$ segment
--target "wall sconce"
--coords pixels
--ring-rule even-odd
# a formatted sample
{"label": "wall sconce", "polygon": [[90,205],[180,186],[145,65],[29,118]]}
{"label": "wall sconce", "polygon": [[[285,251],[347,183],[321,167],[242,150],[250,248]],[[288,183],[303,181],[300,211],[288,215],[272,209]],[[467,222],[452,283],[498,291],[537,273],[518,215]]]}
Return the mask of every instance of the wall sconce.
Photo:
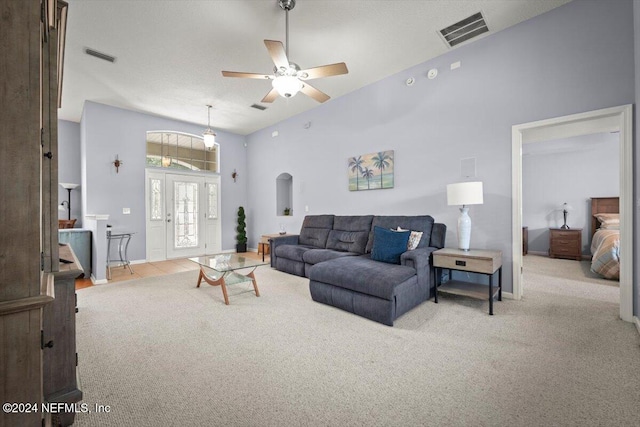
{"label": "wall sconce", "polygon": [[116,173],[120,172],[119,171],[119,167],[123,164],[123,161],[119,160],[118,155],[116,155],[116,159],[112,162],[116,169]]}
{"label": "wall sconce", "polygon": [[237,177],[240,175],[236,172],[235,168],[231,175],[232,179],[233,178],[235,184]]}

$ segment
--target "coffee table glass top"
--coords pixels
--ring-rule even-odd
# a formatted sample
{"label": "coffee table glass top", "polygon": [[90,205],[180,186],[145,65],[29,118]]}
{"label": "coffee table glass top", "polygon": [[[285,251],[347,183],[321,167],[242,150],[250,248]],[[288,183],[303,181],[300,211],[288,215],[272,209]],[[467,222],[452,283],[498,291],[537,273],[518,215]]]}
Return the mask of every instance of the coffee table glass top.
{"label": "coffee table glass top", "polygon": [[266,262],[259,259],[246,257],[240,254],[230,253],[232,254],[222,254],[189,258],[192,261],[202,266],[210,268],[219,272],[230,272],[236,270],[247,268],[253,268],[267,264],[270,262]]}

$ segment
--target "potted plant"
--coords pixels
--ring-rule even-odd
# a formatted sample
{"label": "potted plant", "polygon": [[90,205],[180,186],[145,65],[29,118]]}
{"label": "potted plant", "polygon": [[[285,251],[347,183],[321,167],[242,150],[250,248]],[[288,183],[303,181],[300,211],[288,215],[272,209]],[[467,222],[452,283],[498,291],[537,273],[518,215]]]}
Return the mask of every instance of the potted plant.
{"label": "potted plant", "polygon": [[247,251],[246,223],[245,221],[246,217],[245,214],[244,209],[241,205],[238,210],[237,226],[236,231],[237,229],[237,235],[236,237],[237,241],[236,250],[239,254]]}
{"label": "potted plant", "polygon": [[284,214],[285,216],[289,216],[291,212],[291,209],[287,207],[285,208],[284,209]]}

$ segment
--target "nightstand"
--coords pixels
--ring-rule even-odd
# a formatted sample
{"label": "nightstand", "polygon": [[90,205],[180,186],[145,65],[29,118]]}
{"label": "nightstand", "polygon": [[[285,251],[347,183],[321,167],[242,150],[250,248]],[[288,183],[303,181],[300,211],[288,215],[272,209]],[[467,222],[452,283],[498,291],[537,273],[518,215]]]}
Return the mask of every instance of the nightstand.
{"label": "nightstand", "polygon": [[[436,279],[435,303],[438,303],[438,291],[481,299],[489,299],[489,314],[493,316],[493,301],[497,294],[499,302],[502,300],[502,252],[493,250],[471,250],[467,251],[445,248],[433,252],[433,261]],[[440,283],[443,269],[469,272],[489,275],[489,286],[456,280],[449,280],[444,285]],[[494,288],[494,274],[498,271],[498,286]]]}
{"label": "nightstand", "polygon": [[582,260],[582,229],[572,229],[550,228],[549,256],[552,258],[563,258],[574,259],[578,261]]}

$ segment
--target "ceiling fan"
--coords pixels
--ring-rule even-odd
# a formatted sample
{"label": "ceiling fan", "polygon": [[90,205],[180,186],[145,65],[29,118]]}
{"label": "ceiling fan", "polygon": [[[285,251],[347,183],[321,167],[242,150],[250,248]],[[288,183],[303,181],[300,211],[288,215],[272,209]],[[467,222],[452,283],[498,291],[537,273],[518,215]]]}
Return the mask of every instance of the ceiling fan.
{"label": "ceiling fan", "polygon": [[281,41],[263,40],[275,65],[273,75],[226,71],[222,71],[222,75],[226,77],[233,77],[272,80],[272,89],[260,102],[270,103],[274,101],[278,95],[287,98],[292,97],[301,92],[321,103],[327,101],[331,97],[307,83],[308,80],[348,73],[347,65],[343,62],[301,70],[299,66],[288,59],[289,36],[289,25],[288,12],[294,8],[296,0],[278,0],[278,4],[286,13],[286,50]]}

